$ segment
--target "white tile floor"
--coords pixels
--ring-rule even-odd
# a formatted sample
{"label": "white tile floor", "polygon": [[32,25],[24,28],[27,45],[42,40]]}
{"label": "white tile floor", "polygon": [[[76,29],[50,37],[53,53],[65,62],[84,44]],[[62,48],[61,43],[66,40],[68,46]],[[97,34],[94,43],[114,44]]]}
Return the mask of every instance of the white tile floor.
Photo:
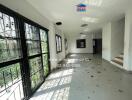
{"label": "white tile floor", "polygon": [[[61,70],[56,71],[49,76],[46,81],[34,95],[30,100],[132,100],[132,74],[128,74],[119,69],[113,65],[103,60],[102,60],[100,56],[96,56],[85,54],[80,54],[76,55],[74,54],[70,56],[68,62],[70,63],[70,61],[69,60],[72,59],[72,65],[68,64],[73,67],[72,68],[70,67],[61,69]],[[74,60],[73,62],[73,59],[78,59],[81,58],[90,58],[93,60],[89,61],[80,61]]]}

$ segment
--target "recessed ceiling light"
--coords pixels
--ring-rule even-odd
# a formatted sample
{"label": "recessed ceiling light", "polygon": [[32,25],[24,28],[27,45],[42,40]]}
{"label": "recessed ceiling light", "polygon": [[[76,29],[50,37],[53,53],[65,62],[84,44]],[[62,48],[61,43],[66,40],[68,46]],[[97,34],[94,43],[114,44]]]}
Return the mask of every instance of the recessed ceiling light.
{"label": "recessed ceiling light", "polygon": [[83,3],[87,5],[96,6],[101,6],[102,2],[102,0],[84,0],[84,2]]}
{"label": "recessed ceiling light", "polygon": [[87,35],[84,34],[79,37],[82,38],[82,39],[86,37]]}
{"label": "recessed ceiling light", "polygon": [[90,30],[87,28],[83,30],[85,31],[83,32],[88,32]]}
{"label": "recessed ceiling light", "polygon": [[82,20],[86,22],[96,23],[100,20],[97,18],[87,17],[83,17]]}
{"label": "recessed ceiling light", "polygon": [[87,24],[82,24],[81,27],[85,27],[89,25]]}

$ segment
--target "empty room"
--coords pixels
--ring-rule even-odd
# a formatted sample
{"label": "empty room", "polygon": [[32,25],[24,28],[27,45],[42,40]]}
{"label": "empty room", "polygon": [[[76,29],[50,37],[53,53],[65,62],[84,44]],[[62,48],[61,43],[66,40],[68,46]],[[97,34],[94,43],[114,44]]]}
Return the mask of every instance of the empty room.
{"label": "empty room", "polygon": [[0,100],[132,100],[132,0],[0,0]]}

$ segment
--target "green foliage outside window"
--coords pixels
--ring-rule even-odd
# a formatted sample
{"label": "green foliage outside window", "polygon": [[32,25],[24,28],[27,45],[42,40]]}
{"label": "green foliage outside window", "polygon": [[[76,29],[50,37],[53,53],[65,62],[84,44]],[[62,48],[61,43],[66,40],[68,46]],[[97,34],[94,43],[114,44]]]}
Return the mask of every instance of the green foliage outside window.
{"label": "green foliage outside window", "polygon": [[36,57],[36,58],[30,60],[30,66],[31,80],[32,89],[33,88],[39,85],[37,84],[41,84],[39,83],[43,80],[42,77],[43,77],[42,74],[43,76],[42,71],[42,67],[41,63],[42,65],[41,58],[40,57]]}
{"label": "green foliage outside window", "polygon": [[49,71],[48,58],[48,54],[44,54],[43,56],[43,60],[44,72],[45,77],[49,72]]}
{"label": "green foliage outside window", "polygon": [[0,68],[0,92],[2,88],[3,89],[4,89],[6,85],[6,88],[18,81],[19,81],[20,77],[21,77],[20,66],[19,64],[15,64],[2,68]]}

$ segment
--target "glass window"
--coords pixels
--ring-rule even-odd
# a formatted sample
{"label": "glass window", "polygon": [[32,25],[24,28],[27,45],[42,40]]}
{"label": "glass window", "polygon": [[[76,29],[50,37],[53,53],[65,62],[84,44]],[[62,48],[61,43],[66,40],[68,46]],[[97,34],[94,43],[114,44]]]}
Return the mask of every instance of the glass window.
{"label": "glass window", "polygon": [[56,35],[56,47],[57,53],[61,52],[62,50],[62,39],[60,35]]}
{"label": "glass window", "polygon": [[48,45],[47,40],[48,38],[46,32],[44,30],[40,29],[40,33],[41,41],[42,53],[47,53],[48,51]]}
{"label": "glass window", "polygon": [[[48,30],[44,29],[40,29],[41,25],[36,24],[20,15],[10,10],[5,7],[1,6],[0,13],[0,100],[23,100],[24,98],[24,93],[26,97],[33,93],[44,80],[44,76],[47,76],[50,70],[49,67],[49,63],[48,58],[49,60],[48,41],[48,36],[47,34]],[[24,47],[27,49],[22,49],[22,47]],[[58,38],[58,44],[60,40]],[[23,86],[29,88],[23,88]],[[24,31],[23,33],[23,29],[24,27]],[[27,39],[26,40],[26,41],[23,40]]]}
{"label": "glass window", "polygon": [[17,30],[15,26],[16,26],[15,23],[15,22],[14,18],[5,14],[1,13],[0,14],[0,62],[4,62],[17,59],[20,58],[20,52],[19,54],[20,50],[20,47],[18,45],[19,38],[18,34],[16,30]]}
{"label": "glass window", "polygon": [[43,66],[44,74],[44,76],[47,76],[49,72],[49,69],[48,58],[49,60],[48,55],[48,40],[47,42],[48,38],[46,31],[45,31],[41,29],[40,30],[41,44],[42,50],[43,56],[42,54],[43,60],[43,64],[44,68]]}
{"label": "glass window", "polygon": [[49,68],[48,59],[48,54],[43,54],[43,63],[44,69],[44,73],[45,77],[49,72]]}
{"label": "glass window", "polygon": [[19,63],[16,64],[11,65],[1,68],[0,69],[0,99],[2,100],[6,100],[11,98],[10,96],[17,91],[17,89],[19,90],[17,94],[18,96],[14,98],[13,96],[13,100],[16,98],[16,100],[22,100],[20,99],[24,97],[23,92],[22,83],[21,78],[20,65]]}
{"label": "glass window", "polygon": [[30,59],[30,66],[31,80],[31,84],[32,88],[34,88],[38,86],[43,80],[43,71],[42,66],[41,57],[35,57],[37,58]]}
{"label": "glass window", "polygon": [[40,45],[39,32],[39,28],[36,27],[29,24],[25,23],[25,30],[26,34],[25,32],[26,36],[28,49],[28,52],[29,56],[35,55],[40,53]]}
{"label": "glass window", "polygon": [[[0,71],[0,100],[20,100],[24,97],[23,92],[22,80],[21,77],[20,62],[15,59],[21,59],[20,44],[20,39],[16,23],[15,18],[1,12],[0,13],[0,62],[1,66]],[[10,62],[13,62],[13,64],[8,63]],[[5,65],[7,66],[2,66]],[[16,95],[18,96],[13,96]],[[17,91],[17,95],[16,93]]]}

